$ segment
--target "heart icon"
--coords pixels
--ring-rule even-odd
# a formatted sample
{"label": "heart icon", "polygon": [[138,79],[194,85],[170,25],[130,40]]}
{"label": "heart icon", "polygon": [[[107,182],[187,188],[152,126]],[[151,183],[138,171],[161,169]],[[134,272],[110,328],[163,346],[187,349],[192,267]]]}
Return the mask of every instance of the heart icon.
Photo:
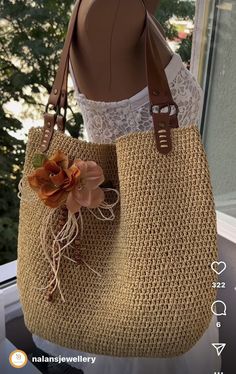
{"label": "heart icon", "polygon": [[226,263],[222,261],[219,262],[215,261],[213,263],[212,261],[211,267],[214,272],[219,275],[226,269]]}

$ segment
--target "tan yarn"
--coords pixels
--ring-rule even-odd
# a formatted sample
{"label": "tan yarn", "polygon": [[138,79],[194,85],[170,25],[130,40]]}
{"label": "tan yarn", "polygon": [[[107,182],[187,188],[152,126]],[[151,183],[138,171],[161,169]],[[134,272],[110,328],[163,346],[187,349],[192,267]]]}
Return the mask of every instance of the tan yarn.
{"label": "tan yarn", "polygon": [[[72,247],[67,249],[66,255],[72,257],[74,251],[81,250],[84,261],[101,276],[97,275],[82,263],[78,264],[63,256],[60,265],[60,287],[67,299],[63,302],[57,289],[51,303],[46,301],[44,293],[34,287],[46,287],[52,275],[40,244],[40,229],[45,225],[48,210],[28,185],[26,176],[33,172],[32,157],[39,150],[42,128],[30,128],[23,174],[18,243],[17,281],[26,325],[31,332],[60,345],[92,353],[117,356],[154,357],[173,357],[185,353],[198,341],[209,325],[212,316],[211,307],[216,295],[211,283],[217,280],[210,263],[217,260],[216,232],[216,216],[208,165],[198,129],[194,124],[188,127],[171,129],[173,149],[168,155],[157,153],[153,131],[131,133],[120,137],[112,144],[96,144],[69,137],[56,130],[47,155],[53,154],[56,149],[61,149],[72,159],[76,157],[95,161],[103,168],[105,179],[111,181],[120,194],[120,202],[113,208],[115,219],[110,221],[100,221],[87,210],[83,209],[83,237]],[[113,192],[107,192],[108,203],[114,202]],[[54,217],[55,226],[60,219],[59,212]]]}

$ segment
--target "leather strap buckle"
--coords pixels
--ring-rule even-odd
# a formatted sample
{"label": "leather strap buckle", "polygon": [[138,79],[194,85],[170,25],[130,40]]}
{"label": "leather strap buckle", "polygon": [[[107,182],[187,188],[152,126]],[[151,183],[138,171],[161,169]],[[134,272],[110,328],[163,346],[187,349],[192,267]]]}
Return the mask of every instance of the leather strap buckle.
{"label": "leather strap buckle", "polygon": [[178,105],[174,102],[170,102],[172,103],[154,104],[150,103],[150,113],[153,117],[154,127],[155,139],[158,152],[162,154],[167,154],[171,151],[172,147],[171,134],[171,128],[178,126],[176,122],[178,111]]}
{"label": "leather strap buckle", "polygon": [[54,130],[54,128],[56,120],[56,115],[55,113],[53,114],[46,112],[44,114],[44,124],[41,142],[40,148],[41,152],[45,152],[48,150],[50,142],[52,138]]}
{"label": "leather strap buckle", "polygon": [[[65,107],[62,108],[57,105],[56,108],[53,104],[47,103],[45,110],[45,114],[49,114],[49,110],[53,110],[55,112],[56,120],[55,125],[56,123],[58,131],[64,132],[65,130],[66,118],[67,108]],[[61,109],[63,109],[63,114],[61,113]],[[52,105],[52,107],[48,107],[51,105]]]}
{"label": "leather strap buckle", "polygon": [[[50,104],[49,101],[46,105],[45,109],[45,113],[48,113],[50,109],[51,110],[55,110],[53,111],[56,112],[57,115],[59,111],[59,109],[57,105],[56,107],[52,104]],[[52,105],[52,107],[48,107],[51,105]]]}
{"label": "leather strap buckle", "polygon": [[[163,104],[154,104],[150,103],[150,114],[152,115],[154,113],[166,113],[170,115],[176,114],[177,116],[178,112],[178,106],[174,101],[173,103]],[[162,111],[163,108],[168,108],[168,111]],[[173,114],[172,112],[171,114],[173,106],[175,110]]]}
{"label": "leather strap buckle", "polygon": [[[44,118],[44,124],[41,142],[41,147],[40,145],[41,152],[45,152],[48,150],[53,134],[55,125],[57,125],[57,129],[62,132],[66,131],[65,130],[66,116],[66,108],[62,108],[64,109],[64,113],[62,115],[61,110],[62,109],[58,107],[60,106],[55,106],[49,103],[48,102],[45,109]],[[50,113],[49,111],[54,111],[54,113]],[[52,107],[49,106],[52,105]]]}
{"label": "leather strap buckle", "polygon": [[65,129],[66,120],[66,116],[67,108],[63,108],[64,112],[62,115],[61,111],[61,108],[59,108],[59,110],[57,112],[56,122],[58,131],[60,131],[64,133]]}

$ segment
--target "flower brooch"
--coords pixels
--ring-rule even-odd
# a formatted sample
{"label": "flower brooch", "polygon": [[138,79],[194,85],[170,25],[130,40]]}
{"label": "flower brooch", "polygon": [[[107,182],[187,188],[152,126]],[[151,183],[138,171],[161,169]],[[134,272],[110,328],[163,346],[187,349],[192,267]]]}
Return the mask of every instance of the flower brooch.
{"label": "flower brooch", "polygon": [[84,161],[80,159],[76,159],[73,161],[69,160],[68,156],[59,150],[48,159],[46,155],[40,154],[36,154],[33,159],[33,165],[36,170],[27,178],[32,189],[37,192],[38,196],[44,203],[46,205],[52,208],[56,208],[63,204],[65,204],[68,210],[72,213],[78,212],[81,207],[96,208],[103,202],[105,198],[104,191],[99,186],[105,180],[102,168],[94,161]]}

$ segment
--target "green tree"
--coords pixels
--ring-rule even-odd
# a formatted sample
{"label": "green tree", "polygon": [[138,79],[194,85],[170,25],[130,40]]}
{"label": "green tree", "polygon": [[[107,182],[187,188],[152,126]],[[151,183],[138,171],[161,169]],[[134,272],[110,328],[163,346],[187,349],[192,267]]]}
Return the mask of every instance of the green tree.
{"label": "green tree", "polygon": [[[52,86],[59,60],[66,33],[72,5],[74,4],[74,0],[43,0],[1,0],[0,5],[0,47],[2,52],[0,58],[0,92],[2,103],[0,111],[1,126],[0,131],[0,251],[0,264],[16,258],[19,199],[17,198],[18,184],[21,176],[25,150],[25,141],[17,139],[16,132],[23,128],[21,120],[15,118],[7,109],[7,103],[12,101],[23,104],[23,110],[22,117],[31,118],[43,118],[47,98]],[[82,136],[82,115],[73,111],[68,123],[67,129],[74,137]],[[69,104],[72,100],[72,91],[69,95]]]}
{"label": "green tree", "polygon": [[[194,20],[195,10],[195,1],[187,0],[161,0],[159,9],[156,14],[156,17],[164,29],[166,36],[169,40],[172,40],[178,36],[177,28],[172,24],[170,23],[170,19],[174,16],[180,19],[185,20]],[[191,57],[192,35],[191,33],[189,36],[180,43],[179,47],[176,51],[181,57],[184,62],[189,62]]]}
{"label": "green tree", "polygon": [[1,107],[0,109],[0,124],[1,122],[0,133],[0,198],[0,264],[13,260],[15,257],[17,235],[18,217],[18,199],[16,198],[17,190],[17,185],[20,177],[24,154],[24,143],[10,134],[10,132],[15,132],[16,130],[21,128],[21,123],[17,120],[6,115]]}

